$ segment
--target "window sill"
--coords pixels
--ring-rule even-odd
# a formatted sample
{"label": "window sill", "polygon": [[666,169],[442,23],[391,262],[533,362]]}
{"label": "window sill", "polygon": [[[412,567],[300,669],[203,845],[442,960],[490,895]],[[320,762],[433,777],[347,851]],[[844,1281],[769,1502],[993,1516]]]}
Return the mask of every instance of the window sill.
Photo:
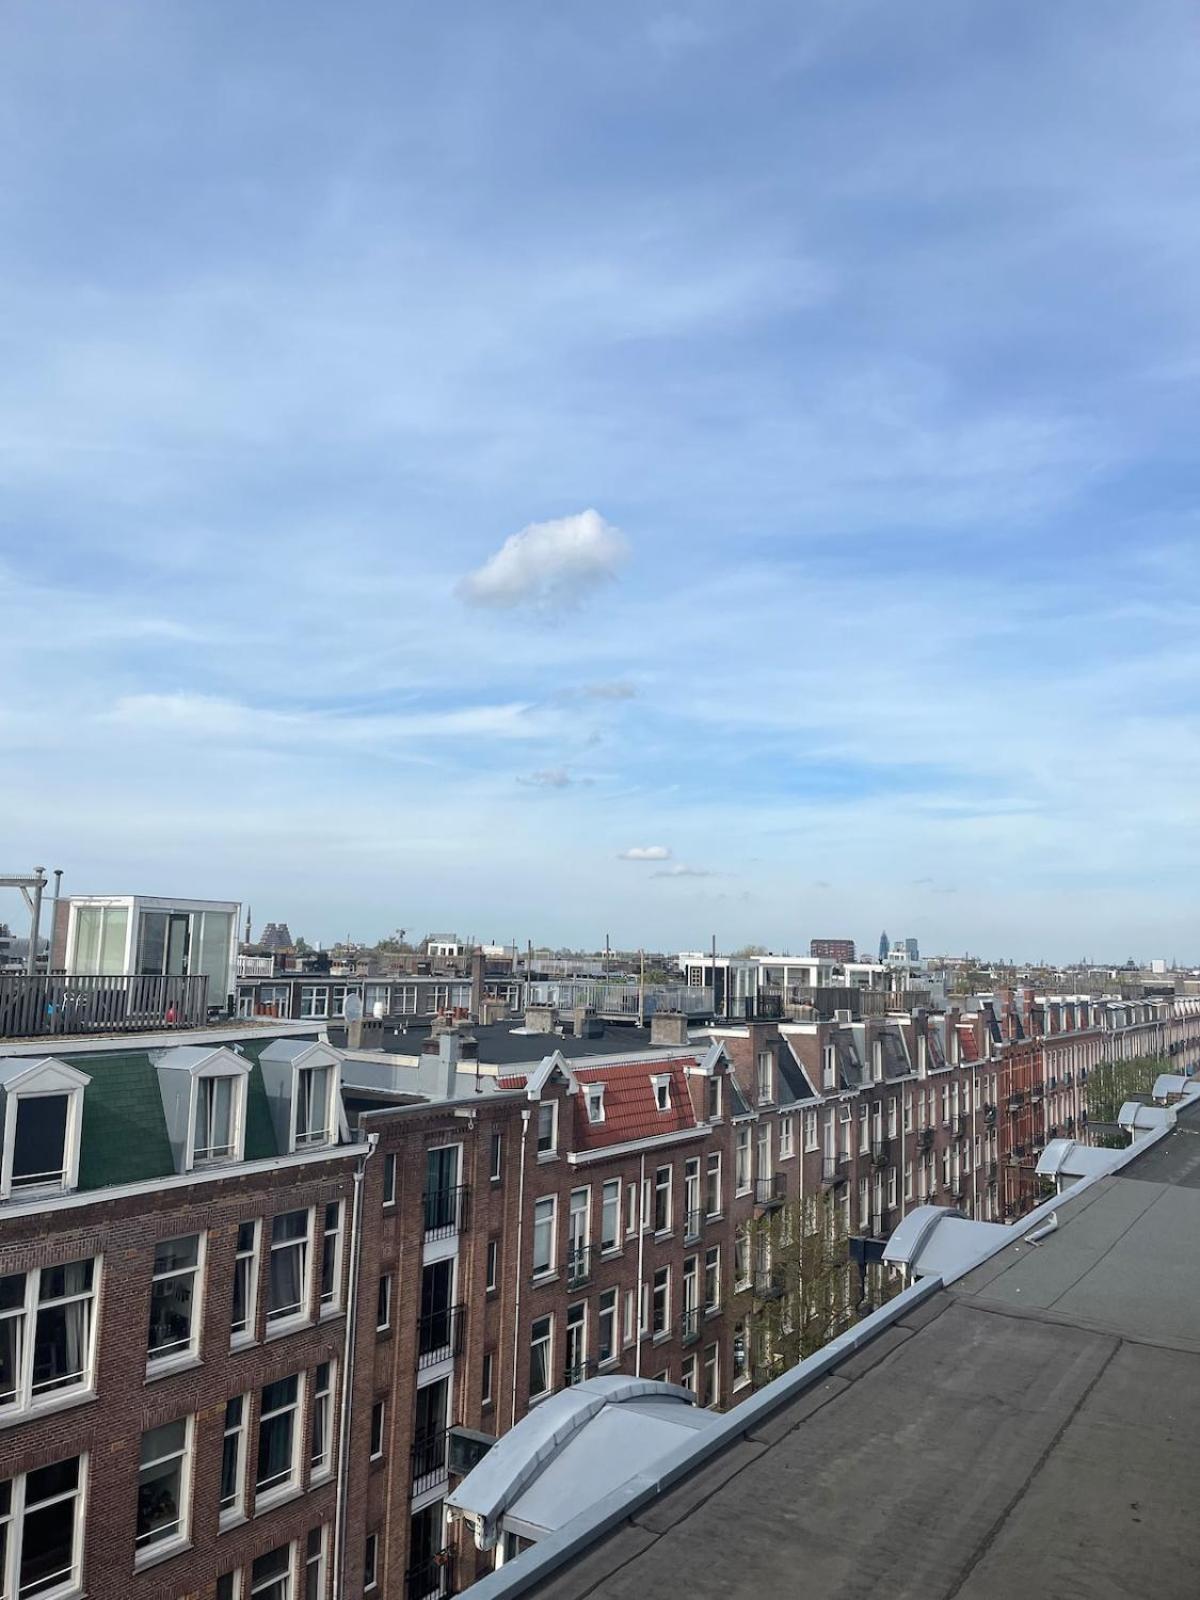
{"label": "window sill", "polygon": [[223,1534],[246,1524],[249,1520],[244,1510],[220,1514],[218,1522],[218,1533]]}
{"label": "window sill", "polygon": [[532,1286],[538,1287],[558,1281],[559,1274],[557,1270],[552,1269],[532,1274],[531,1281]]}
{"label": "window sill", "polygon": [[258,1342],[254,1335],[249,1333],[242,1333],[235,1335],[231,1335],[229,1348],[232,1354],[244,1349],[253,1348]]}
{"label": "window sill", "polygon": [[135,1557],[134,1572],[140,1572],[156,1566],[192,1549],[191,1538],[174,1539],[168,1543],[154,1546]]}
{"label": "window sill", "polygon": [[204,1364],[201,1358],[190,1353],[185,1356],[177,1357],[147,1365],[144,1382],[148,1384],[180,1373],[197,1369]]}
{"label": "window sill", "polygon": [[673,1227],[668,1227],[660,1230],[655,1230],[653,1237],[655,1243],[669,1241],[673,1236]]}
{"label": "window sill", "polygon": [[0,1431],[66,1410],[72,1407],[94,1402],[98,1397],[94,1388],[83,1391],[74,1391],[57,1394],[45,1400],[22,1407],[5,1411],[0,1417]]}
{"label": "window sill", "polygon": [[704,1315],[706,1320],[714,1318],[720,1314],[723,1308],[719,1305],[704,1308]]}
{"label": "window sill", "polygon": [[269,1512],[300,1497],[304,1492],[301,1484],[289,1483],[268,1491],[261,1495],[256,1495],[253,1516],[256,1518]]}
{"label": "window sill", "polygon": [[343,1306],[323,1308],[320,1312],[318,1318],[318,1324],[323,1325],[328,1324],[337,1320],[344,1316],[345,1312]]}
{"label": "window sill", "polygon": [[617,1243],[612,1245],[602,1246],[600,1252],[600,1258],[603,1260],[615,1259],[623,1255],[623,1247]]}
{"label": "window sill", "polygon": [[714,1213],[706,1213],[705,1220],[706,1224],[723,1221],[724,1211],[719,1211]]}
{"label": "window sill", "polygon": [[547,1164],[559,1159],[559,1153],[556,1149],[555,1151],[539,1152],[537,1156],[537,1162],[540,1164]]}

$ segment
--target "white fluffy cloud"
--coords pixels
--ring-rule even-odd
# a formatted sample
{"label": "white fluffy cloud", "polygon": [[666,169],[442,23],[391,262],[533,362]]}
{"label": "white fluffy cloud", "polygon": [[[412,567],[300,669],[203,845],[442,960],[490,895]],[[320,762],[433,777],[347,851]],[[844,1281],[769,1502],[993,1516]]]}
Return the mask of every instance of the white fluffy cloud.
{"label": "white fluffy cloud", "polygon": [[572,516],[531,524],[505,540],[499,551],[458,583],[456,591],[460,598],[473,605],[505,609],[528,605],[560,605],[576,603],[591,589],[614,578],[629,554],[626,538],[592,508]]}
{"label": "white fluffy cloud", "polygon": [[681,862],[675,864],[668,868],[655,872],[651,876],[655,878],[668,878],[672,879],[685,878],[704,878],[714,875],[708,870],[693,867]]}
{"label": "white fluffy cloud", "polygon": [[663,861],[669,859],[671,855],[671,848],[661,845],[650,845],[646,846],[635,846],[619,852],[619,859],[631,861]]}

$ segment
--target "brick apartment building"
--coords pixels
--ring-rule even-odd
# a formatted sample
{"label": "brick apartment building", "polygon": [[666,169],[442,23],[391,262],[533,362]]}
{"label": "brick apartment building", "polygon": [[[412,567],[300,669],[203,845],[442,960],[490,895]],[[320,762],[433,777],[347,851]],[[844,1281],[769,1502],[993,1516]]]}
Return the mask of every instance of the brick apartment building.
{"label": "brick apartment building", "polygon": [[[1084,1126],[1087,1071],[1103,1059],[1165,1053],[1184,1071],[1200,1061],[1200,1002],[1043,1001],[1028,992],[991,997],[965,1012],[688,1028],[684,1018],[658,1015],[649,1030],[530,1034],[505,1024],[429,1033],[420,1067],[329,1045],[310,1032],[247,1026],[122,1043],[66,1040],[0,1048],[3,1135],[0,1195],[0,1593],[28,1600],[196,1595],[208,1600],[305,1600],[449,1596],[489,1562],[448,1532],[442,1508],[457,1450],[504,1432],[544,1395],[597,1370],[633,1372],[690,1384],[704,1403],[725,1408],[771,1374],[780,1353],[759,1337],[773,1292],[771,1230],[809,1198],[836,1208],[847,1236],[886,1235],[912,1206],[932,1201],[992,1220],[1024,1209],[1033,1185],[1004,1179],[1055,1131]],[[499,1064],[491,1076],[471,1070],[476,1053]]]}
{"label": "brick apartment building", "polygon": [[836,963],[856,962],[855,942],[851,939],[835,938],[812,938],[810,942],[809,954],[813,957],[830,959]]}

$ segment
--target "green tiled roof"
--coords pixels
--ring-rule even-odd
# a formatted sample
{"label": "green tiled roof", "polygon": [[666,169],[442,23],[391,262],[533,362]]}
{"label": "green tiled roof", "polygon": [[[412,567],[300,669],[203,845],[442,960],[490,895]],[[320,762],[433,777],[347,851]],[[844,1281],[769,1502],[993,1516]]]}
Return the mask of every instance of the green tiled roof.
{"label": "green tiled roof", "polygon": [[[174,1169],[157,1074],[150,1052],[137,1050],[79,1055],[72,1052],[67,1059],[91,1078],[84,1095],[78,1189],[91,1190],[172,1176]],[[252,1064],[247,1086],[245,1159],[269,1159],[278,1153],[264,1082],[257,1059],[272,1039],[238,1041],[245,1059]]]}

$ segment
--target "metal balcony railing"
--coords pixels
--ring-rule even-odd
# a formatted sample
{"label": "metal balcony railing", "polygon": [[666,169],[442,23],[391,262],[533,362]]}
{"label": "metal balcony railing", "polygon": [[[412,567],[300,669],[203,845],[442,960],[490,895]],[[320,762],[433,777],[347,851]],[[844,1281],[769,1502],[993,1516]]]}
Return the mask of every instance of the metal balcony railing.
{"label": "metal balcony railing", "polygon": [[579,1362],[569,1364],[564,1368],[563,1377],[564,1385],[568,1387],[582,1382],[595,1374],[598,1369],[598,1362],[594,1359],[587,1359]]}
{"label": "metal balcony railing", "polygon": [[151,976],[129,975],[97,976],[0,974],[0,1039],[77,1034],[140,1032],[202,1026],[208,1021],[208,980],[206,976]]}
{"label": "metal balcony railing", "polygon": [[765,1301],[774,1301],[782,1298],[785,1292],[784,1272],[778,1268],[758,1269],[755,1274],[754,1289],[756,1298]]}
{"label": "metal balcony railing", "polygon": [[767,1177],[758,1178],[755,1182],[755,1204],[761,1207],[776,1208],[786,1201],[786,1176],[780,1172]]}
{"label": "metal balcony railing", "polygon": [[681,1334],[682,1342],[685,1346],[696,1342],[700,1336],[700,1319],[701,1313],[698,1307],[684,1308],[681,1318]]}
{"label": "metal balcony railing", "polygon": [[701,1236],[704,1223],[705,1213],[703,1209],[688,1210],[685,1216],[684,1238],[686,1243],[696,1240]]}
{"label": "metal balcony railing", "polygon": [[422,1369],[446,1359],[455,1358],[461,1354],[467,1305],[461,1303],[432,1311],[420,1317],[418,1323],[418,1368]]}
{"label": "metal balcony railing", "polygon": [[822,1156],[822,1185],[828,1187],[835,1186],[847,1181],[847,1176],[841,1158],[834,1156]]}
{"label": "metal balcony railing", "polygon": [[889,1139],[882,1138],[872,1140],[871,1153],[872,1164],[877,1168],[884,1168],[890,1163],[891,1155],[891,1144]]}
{"label": "metal balcony railing", "polygon": [[425,1235],[428,1240],[451,1236],[466,1229],[469,1219],[470,1195],[469,1186],[460,1185],[428,1191],[423,1195]]}
{"label": "metal balcony railing", "polygon": [[453,1547],[446,1546],[426,1561],[408,1568],[405,1577],[406,1600],[442,1600],[456,1594],[456,1553]]}
{"label": "metal balcony railing", "polygon": [[921,1151],[928,1151],[933,1147],[935,1132],[933,1126],[926,1126],[919,1129],[917,1137],[917,1148]]}
{"label": "metal balcony railing", "polygon": [[426,1492],[448,1477],[448,1429],[442,1429],[435,1432],[417,1436],[412,1447],[412,1480],[410,1494],[415,1497]]}
{"label": "metal balcony railing", "polygon": [[580,1287],[589,1282],[592,1274],[592,1248],[584,1243],[569,1248],[564,1265],[567,1288],[572,1289]]}

